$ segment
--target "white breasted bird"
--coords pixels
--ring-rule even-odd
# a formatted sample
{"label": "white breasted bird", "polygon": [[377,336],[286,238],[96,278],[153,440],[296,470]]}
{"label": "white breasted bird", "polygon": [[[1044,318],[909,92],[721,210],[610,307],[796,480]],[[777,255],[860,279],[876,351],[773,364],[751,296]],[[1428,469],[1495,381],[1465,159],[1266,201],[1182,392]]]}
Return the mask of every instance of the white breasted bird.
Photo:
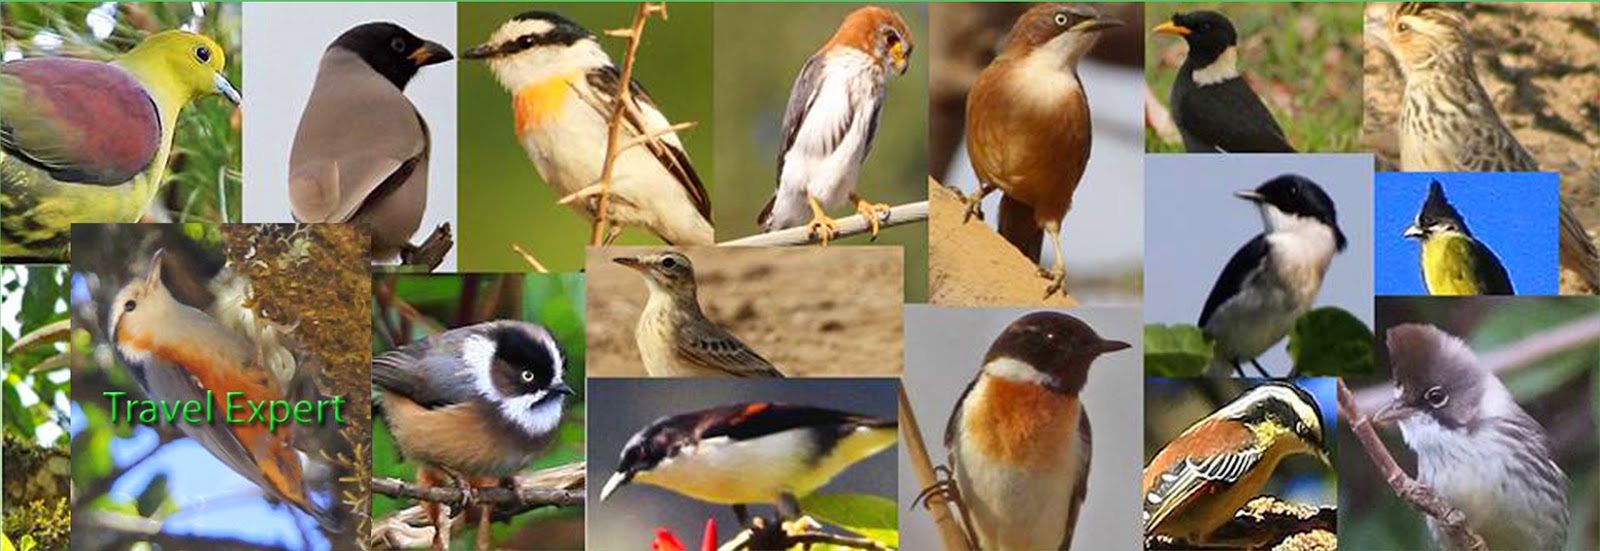
{"label": "white breasted bird", "polygon": [[748,504],[775,504],[785,521],[800,518],[797,498],[805,497],[854,464],[893,446],[897,441],[897,421],[810,406],[764,402],[734,404],[661,418],[635,434],[625,445],[615,472],[602,489],[601,501],[611,498],[622,486],[636,482],[657,486],[701,501],[732,506],[742,526],[749,526]]}
{"label": "white breasted bird", "polygon": [[652,377],[783,377],[782,373],[767,360],[726,329],[705,316],[699,305],[693,265],[688,257],[674,250],[641,256],[613,258],[613,262],[640,272],[649,288],[649,297],[639,319],[635,335],[643,366]]}
{"label": "white breasted bird", "polygon": [[[1387,330],[1387,343],[1396,391],[1395,401],[1372,417],[1376,424],[1398,423],[1404,442],[1417,454],[1417,478],[1464,514],[1466,523],[1493,550],[1556,550],[1566,548],[1569,519],[1566,476],[1556,463],[1544,428],[1518,405],[1503,383],[1484,367],[1472,350],[1460,339],[1430,325],[1404,324]],[[1451,541],[1431,516],[1427,521],[1441,549],[1458,549],[1463,543]]]}
{"label": "white breasted bird", "polygon": [[[382,409],[389,429],[404,456],[427,467],[441,469],[462,484],[464,476],[503,479],[520,471],[545,452],[556,439],[566,397],[576,393],[564,380],[566,360],[555,340],[543,326],[532,323],[502,319],[450,330],[378,355],[372,362],[373,384],[380,389]],[[426,503],[432,526],[443,526],[438,503]],[[479,549],[488,548],[488,521],[479,526]],[[443,549],[447,529],[435,531],[435,549]],[[432,486],[432,475],[419,471],[419,485]],[[491,518],[490,505],[483,505],[483,519]]]}
{"label": "white breasted bird", "polygon": [[834,222],[823,209],[850,200],[858,213],[868,220],[874,238],[890,208],[887,204],[869,202],[855,193],[862,163],[872,146],[889,79],[906,71],[913,46],[908,26],[897,12],[871,5],[850,12],[827,43],[806,61],[792,88],[785,114],[777,170],[777,190],[756,221],[767,232],[805,225],[825,245],[837,231]]}
{"label": "white breasted bird", "polygon": [[1242,376],[1241,364],[1248,360],[1263,376],[1266,372],[1254,359],[1286,336],[1296,320],[1314,304],[1333,256],[1345,248],[1347,240],[1339,227],[1334,203],[1321,187],[1304,177],[1287,173],[1250,190],[1236,192],[1237,196],[1256,205],[1265,228],[1233,255],[1219,275],[1204,305],[1197,325],[1215,341],[1216,359],[1212,369],[1228,364]]}
{"label": "white breasted bird", "polygon": [[977,550],[1069,550],[1087,489],[1092,445],[1089,417],[1078,396],[1086,384],[1089,367],[1101,355],[1130,347],[1126,342],[1101,338],[1086,322],[1060,312],[1033,312],[1011,323],[995,340],[983,358],[982,369],[962,394],[947,424],[944,441],[961,503],[971,521]]}
{"label": "white breasted bird", "polygon": [[441,262],[451,243],[431,240],[420,247],[409,242],[423,220],[427,197],[431,137],[427,123],[403,91],[422,67],[452,60],[453,56],[442,45],[422,39],[392,23],[366,23],[344,32],[324,52],[307,105],[302,113],[289,158],[289,196],[295,220],[307,223],[351,223],[371,234],[373,259],[433,267]]}
{"label": "white breasted bird", "polygon": [[[562,197],[561,201],[591,219],[596,216],[600,180],[607,148],[609,124],[621,87],[621,73],[591,32],[557,13],[530,10],[507,21],[482,44],[463,53],[462,58],[483,60],[501,84],[512,94],[516,137],[542,178]],[[714,243],[710,199],[672,125],[639,82],[629,82],[633,102],[624,112],[623,141],[646,137],[641,145],[623,150],[617,159],[609,191],[607,220],[613,225],[607,243],[626,226],[645,228],[671,245],[706,245]]]}

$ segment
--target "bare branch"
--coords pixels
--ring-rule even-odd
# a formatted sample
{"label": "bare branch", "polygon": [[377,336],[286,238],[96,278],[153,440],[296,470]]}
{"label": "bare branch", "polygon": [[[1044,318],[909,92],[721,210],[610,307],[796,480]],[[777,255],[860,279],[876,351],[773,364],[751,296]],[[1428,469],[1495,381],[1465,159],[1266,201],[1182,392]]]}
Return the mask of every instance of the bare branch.
{"label": "bare branch", "polygon": [[1367,453],[1369,458],[1384,477],[1397,497],[1439,522],[1442,534],[1453,543],[1444,547],[1474,551],[1487,551],[1486,543],[1465,524],[1465,514],[1455,508],[1431,489],[1407,475],[1397,463],[1379,438],[1372,426],[1370,420],[1357,405],[1355,397],[1341,379],[1338,383],[1339,413],[1345,419]]}
{"label": "bare branch", "polygon": [[373,492],[395,497],[449,504],[467,503],[471,506],[480,505],[510,506],[524,510],[548,506],[582,506],[586,498],[582,489],[563,489],[531,486],[519,482],[516,488],[492,487],[475,489],[470,496],[459,488],[447,487],[421,487],[392,478],[375,478],[372,482]]}
{"label": "bare branch", "polygon": [[531,253],[526,250],[518,243],[512,243],[513,250],[518,253],[529,266],[537,273],[546,274],[550,273]]}
{"label": "bare branch", "polygon": [[666,20],[666,7],[664,3],[641,2],[636,12],[630,29],[606,31],[607,36],[626,38],[628,43],[619,82],[616,104],[610,116],[607,143],[607,150],[600,180],[595,218],[589,243],[594,246],[603,246],[608,230],[609,187],[613,176],[616,161],[622,149],[622,131],[625,113],[633,102],[631,82],[635,63],[645,24],[650,16],[657,15]]}
{"label": "bare branch", "polygon": [[[718,244],[722,246],[786,246],[805,245],[819,242],[818,237],[809,232],[807,228],[802,226],[744,237]],[[892,206],[887,220],[882,222],[880,228],[886,228],[928,220],[928,201]],[[870,233],[870,226],[866,218],[858,214],[835,220],[837,232],[831,239],[836,240],[852,236]]]}

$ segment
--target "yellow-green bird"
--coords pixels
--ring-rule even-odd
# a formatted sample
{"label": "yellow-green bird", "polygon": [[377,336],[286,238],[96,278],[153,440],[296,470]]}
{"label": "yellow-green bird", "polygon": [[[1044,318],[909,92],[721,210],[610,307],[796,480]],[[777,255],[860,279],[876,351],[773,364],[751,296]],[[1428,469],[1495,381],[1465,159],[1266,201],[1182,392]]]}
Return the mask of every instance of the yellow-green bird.
{"label": "yellow-green bird", "polygon": [[1428,195],[1413,224],[1404,230],[1403,237],[1418,240],[1421,246],[1421,263],[1422,273],[1428,292],[1433,295],[1513,295],[1514,291],[1508,274],[1498,258],[1486,245],[1474,238],[1458,211],[1449,203],[1439,182],[1435,180],[1431,183]]}
{"label": "yellow-green bird", "polygon": [[167,31],[150,36],[130,51],[109,62],[53,57],[25,58],[0,65],[0,255],[9,260],[66,261],[72,223],[136,223],[165,178],[179,112],[195,98],[217,93],[237,105],[240,94],[224,75],[224,50],[209,37],[182,31]]}

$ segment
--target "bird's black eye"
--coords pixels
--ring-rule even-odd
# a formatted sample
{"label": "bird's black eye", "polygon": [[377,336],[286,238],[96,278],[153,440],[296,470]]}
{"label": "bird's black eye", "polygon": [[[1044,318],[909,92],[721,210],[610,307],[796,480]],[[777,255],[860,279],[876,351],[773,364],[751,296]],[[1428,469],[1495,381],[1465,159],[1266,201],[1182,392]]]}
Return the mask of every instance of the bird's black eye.
{"label": "bird's black eye", "polygon": [[1069,18],[1066,13],[1057,13],[1054,17],[1054,22],[1059,26],[1065,26],[1068,24]]}
{"label": "bird's black eye", "polygon": [[398,53],[405,53],[407,49],[406,40],[402,37],[396,37],[391,39],[390,45],[391,49]]}
{"label": "bird's black eye", "polygon": [[1424,394],[1424,398],[1430,406],[1436,409],[1444,407],[1449,402],[1449,397],[1440,386],[1435,386],[1428,389]]}
{"label": "bird's black eye", "polygon": [[137,302],[133,300],[129,300],[124,303],[124,312],[131,312],[135,310],[137,306]]}
{"label": "bird's black eye", "polygon": [[1409,24],[1404,22],[1398,23],[1397,30],[1400,32],[1408,32],[1412,29]]}
{"label": "bird's black eye", "polygon": [[534,35],[525,35],[517,38],[517,43],[522,49],[531,48],[536,45],[536,41]]}
{"label": "bird's black eye", "polygon": [[678,265],[677,261],[671,257],[666,257],[661,261],[661,265],[665,268],[670,269],[676,268]]}
{"label": "bird's black eye", "polygon": [[535,378],[535,374],[530,370],[523,370],[521,373],[521,378],[524,383],[529,383],[533,382]]}
{"label": "bird's black eye", "polygon": [[195,49],[195,58],[201,63],[209,63],[212,54],[210,48],[202,44]]}

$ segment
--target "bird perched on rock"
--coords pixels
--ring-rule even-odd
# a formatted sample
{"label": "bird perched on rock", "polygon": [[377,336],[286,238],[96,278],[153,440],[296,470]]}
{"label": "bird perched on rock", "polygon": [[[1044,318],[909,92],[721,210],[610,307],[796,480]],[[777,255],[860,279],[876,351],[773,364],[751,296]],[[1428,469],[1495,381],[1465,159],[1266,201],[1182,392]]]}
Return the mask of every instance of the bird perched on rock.
{"label": "bird perched on rock", "polygon": [[[1388,329],[1387,342],[1396,390],[1395,401],[1372,417],[1375,424],[1398,423],[1406,444],[1416,453],[1418,479],[1464,515],[1466,526],[1481,537],[1489,550],[1556,550],[1565,548],[1569,523],[1566,476],[1554,460],[1547,432],[1515,402],[1512,395],[1497,377],[1485,368],[1467,345],[1458,338],[1429,325],[1407,324]],[[1441,549],[1464,549],[1464,543],[1451,541],[1436,519],[1429,517],[1428,524]]]}
{"label": "bird perched on rock", "polygon": [[[598,206],[599,184],[607,151],[610,121],[622,90],[621,73],[590,32],[571,20],[552,12],[528,11],[513,18],[494,31],[488,41],[463,53],[463,58],[484,60],[499,82],[512,93],[516,136],[543,179],[561,196],[560,201],[593,220]],[[608,244],[627,226],[645,228],[671,245],[705,245],[714,243],[710,199],[673,127],[644,88],[636,81],[628,83],[632,101],[623,112],[621,141],[641,140],[640,145],[622,150],[616,160],[609,189],[607,220],[612,224]]]}
{"label": "bird perched on rock", "polygon": [[602,488],[601,501],[611,498],[622,486],[637,482],[660,487],[701,501],[732,506],[741,526],[750,527],[747,507],[751,504],[776,504],[783,520],[796,520],[801,514],[797,498],[805,497],[854,464],[896,444],[898,425],[895,419],[883,419],[812,406],[754,401],[660,418],[631,437],[622,451],[615,472]]}
{"label": "bird perched on rock", "polygon": [[[493,485],[527,467],[557,439],[565,398],[576,393],[564,380],[566,360],[553,336],[543,327],[529,322],[499,320],[453,329],[375,356],[372,365],[373,384],[379,388],[385,420],[404,456],[426,466],[418,472],[419,486],[433,486],[438,476],[429,469],[440,469],[459,483],[467,483],[461,478],[488,478]],[[444,550],[449,531],[438,503],[425,503],[434,528],[434,550]],[[488,549],[492,505],[483,505],[476,549]]]}
{"label": "bird perched on rock", "polygon": [[1449,203],[1439,182],[1435,180],[1431,183],[1427,197],[1413,224],[1404,230],[1403,236],[1421,243],[1421,272],[1429,293],[1435,295],[1514,295],[1512,283],[1506,270],[1492,250],[1473,236],[1459,212]]}
{"label": "bird perched on rock", "polygon": [[906,71],[914,44],[909,29],[899,13],[879,7],[864,7],[851,12],[828,41],[806,61],[792,88],[784,118],[778,162],[776,191],[756,220],[766,232],[805,225],[824,245],[836,234],[836,224],[823,210],[849,199],[868,222],[875,238],[890,208],[887,204],[869,202],[856,193],[860,170],[878,129],[878,119],[886,94],[889,79]]}
{"label": "bird perched on rock", "polygon": [[1264,230],[1235,252],[1217,278],[1200,315],[1197,326],[1215,341],[1217,367],[1230,364],[1242,376],[1241,362],[1248,361],[1266,377],[1266,373],[1254,359],[1286,336],[1297,319],[1313,306],[1333,256],[1345,248],[1347,240],[1339,227],[1334,203],[1321,187],[1307,178],[1293,174],[1276,177],[1252,190],[1239,191],[1235,195],[1256,205],[1265,226]]}
{"label": "bird perched on rock", "polygon": [[1183,548],[1215,543],[1227,548],[1226,542],[1212,542],[1211,534],[1234,517],[1236,512],[1259,493],[1284,458],[1298,454],[1312,454],[1330,466],[1320,407],[1308,392],[1287,382],[1271,382],[1249,389],[1228,404],[1190,426],[1161,449],[1144,468],[1142,477],[1143,519],[1146,537],[1173,540]]}
{"label": "bird perched on rock", "polygon": [[422,39],[393,23],[367,23],[345,31],[324,52],[308,102],[301,116],[289,161],[289,195],[296,221],[308,223],[350,223],[361,227],[371,235],[373,261],[397,259],[402,263],[436,267],[450,247],[449,243],[430,243],[426,251],[410,243],[423,218],[427,199],[431,138],[428,125],[403,91],[421,68],[454,58],[444,46]]}
{"label": "bird perched on rock", "polygon": [[[127,283],[115,296],[111,305],[109,331],[118,360],[127,367],[148,398],[171,404],[212,401],[211,407],[222,411],[235,399],[258,404],[286,400],[286,381],[265,366],[256,345],[198,309],[176,301],[162,280],[162,250],[152,256],[146,277]],[[312,500],[301,462],[306,459],[291,445],[292,431],[281,427],[273,431],[261,422],[195,424],[179,422],[174,425],[228,467],[263,490],[270,499],[286,503],[316,519],[326,532],[340,531],[336,513]]]}
{"label": "bird perched on rock", "polygon": [[[1505,124],[1477,76],[1466,16],[1457,8],[1438,3],[1408,2],[1397,5],[1388,17],[1379,42],[1394,55],[1405,83],[1402,108],[1399,121],[1400,169],[1406,171],[1465,172],[1540,172],[1537,161],[1528,153]],[[1591,289],[1600,290],[1600,254],[1566,200],[1561,201],[1559,233],[1561,265],[1577,274]]]}
{"label": "bird perched on rock", "polygon": [[967,97],[966,130],[969,156],[979,181],[979,189],[967,201],[967,218],[981,214],[981,200],[996,188],[1004,193],[999,208],[998,233],[1035,263],[1039,263],[1044,234],[1049,233],[1055,253],[1053,268],[1040,274],[1052,281],[1045,296],[1064,289],[1065,269],[1060,230],[1091,153],[1092,131],[1086,91],[1077,74],[1077,62],[1094,47],[1101,31],[1123,25],[1119,21],[1102,17],[1088,4],[1045,3],[1036,5],[1024,13],[1013,26],[1001,53],[981,74]]}
{"label": "bird perched on rock", "polygon": [[1296,150],[1289,144],[1282,129],[1259,97],[1248,85],[1238,67],[1237,33],[1231,21],[1219,12],[1205,10],[1177,14],[1153,29],[1154,33],[1180,35],[1190,47],[1171,90],[1169,100],[1174,120],[1181,134],[1187,151],[1193,153],[1292,153]]}
{"label": "bird perched on rock", "polygon": [[18,59],[0,65],[0,212],[0,254],[9,260],[66,261],[71,223],[136,223],[165,180],[179,114],[190,102],[205,95],[219,94],[236,105],[241,96],[224,75],[226,63],[223,48],[210,38],[183,31],[168,31],[151,35],[127,53],[109,62],[49,57]]}
{"label": "bird perched on rock", "polygon": [[960,397],[946,427],[945,442],[960,504],[972,520],[976,549],[1009,550],[1069,550],[1086,491],[1093,445],[1089,418],[1080,398],[1091,365],[1100,355],[1129,348],[1129,343],[1101,338],[1088,324],[1070,315],[1052,312],[1034,312],[1014,321],[997,337],[983,358],[981,370]]}
{"label": "bird perched on rock", "polygon": [[672,251],[635,257],[617,257],[612,261],[640,272],[649,287],[649,297],[636,327],[636,340],[645,369],[653,377],[784,377],[773,365],[723,327],[706,318],[699,305],[693,265],[686,255]]}

